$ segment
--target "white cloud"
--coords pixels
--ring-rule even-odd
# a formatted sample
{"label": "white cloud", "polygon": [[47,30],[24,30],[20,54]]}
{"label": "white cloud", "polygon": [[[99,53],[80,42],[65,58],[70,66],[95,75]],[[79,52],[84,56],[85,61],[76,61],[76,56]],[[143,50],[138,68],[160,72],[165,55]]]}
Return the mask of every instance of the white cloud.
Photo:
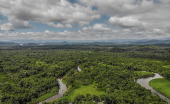
{"label": "white cloud", "polygon": [[121,17],[113,16],[115,17],[110,17],[109,22],[114,26],[125,27],[129,28],[132,27],[143,26],[147,23],[141,22],[137,19],[130,17]]}
{"label": "white cloud", "polygon": [[64,28],[64,25],[59,23],[55,24],[52,22],[46,22],[47,25],[58,28]]}
{"label": "white cloud", "polygon": [[64,25],[68,28],[72,28],[72,25],[68,24]]}
{"label": "white cloud", "polygon": [[164,31],[160,29],[155,29],[154,27],[153,31],[156,33],[162,33],[160,34],[164,33]]}
{"label": "white cloud", "polygon": [[44,33],[49,34],[54,34],[54,32],[47,30],[45,30]]}
{"label": "white cloud", "polygon": [[93,27],[89,26],[90,27],[83,27],[82,30],[86,30],[97,31],[107,31],[112,30],[106,26],[108,25],[102,24],[97,24],[99,23],[95,24],[94,23]]}
{"label": "white cloud", "polygon": [[1,27],[0,30],[3,31],[10,31],[14,30],[14,28],[12,24],[13,23],[5,23],[1,25],[0,26]]}
{"label": "white cloud", "polygon": [[87,27],[83,27],[82,30],[84,30],[84,31],[88,29]]}
{"label": "white cloud", "polygon": [[118,33],[118,31],[114,29],[113,28],[112,33]]}
{"label": "white cloud", "polygon": [[126,32],[130,32],[132,30],[128,29],[124,29],[123,31]]}
{"label": "white cloud", "polygon": [[33,28],[33,26],[29,25],[29,22],[20,20],[10,19],[9,18],[9,22],[1,24],[0,25],[1,28],[0,29],[2,31],[12,31],[16,29],[23,28]]}
{"label": "white cloud", "polygon": [[0,32],[0,37],[3,36],[2,32],[1,34]]}
{"label": "white cloud", "polygon": [[112,29],[109,28],[105,26],[107,25],[103,24],[95,24],[93,27],[94,30],[100,30],[104,31],[105,29],[105,31],[110,30]]}
{"label": "white cloud", "polygon": [[[2,20],[0,24],[1,26],[1,30],[7,31],[22,28],[32,28],[29,23],[32,22],[38,22],[46,24],[53,27],[60,28],[75,28],[74,24],[79,24],[79,27],[86,26],[76,32],[67,31],[54,33],[54,32],[48,30],[43,32],[37,32],[15,33],[6,33],[1,34],[1,38],[12,38],[49,39],[71,39],[69,40],[76,39],[101,39],[124,38],[165,38],[170,37],[170,12],[169,14],[170,6],[170,0],[126,0],[77,0],[77,3],[70,3],[69,0],[1,0],[0,7],[0,14],[4,16],[8,20]],[[90,22],[96,19],[101,19],[99,24],[94,22],[92,23],[96,23],[92,26],[91,26]],[[107,26],[105,23],[109,21],[112,26]],[[105,20],[108,16],[110,20]],[[101,14],[103,17],[105,18],[101,18]],[[77,30],[76,28],[72,30]]]}
{"label": "white cloud", "polygon": [[[0,40],[5,40],[22,39],[26,39],[43,40],[94,40],[111,39],[155,39],[166,38],[170,38],[168,31],[160,32],[164,30],[158,29],[154,29],[150,30],[150,29],[143,31],[139,29],[135,29],[131,28],[127,29],[110,29],[106,26],[108,25],[101,24],[99,27],[99,24],[95,25],[92,27],[84,27],[76,32],[68,31],[59,32],[55,32],[47,30],[46,30],[43,32],[30,32],[20,33],[16,32],[10,33],[1,33],[0,36],[1,36]],[[93,27],[98,27],[97,29]]]}
{"label": "white cloud", "polygon": [[57,23],[56,27],[63,28],[65,26],[63,24],[59,23]]}
{"label": "white cloud", "polygon": [[[37,22],[47,23],[48,25],[59,28],[63,28],[64,26],[62,25],[63,23],[66,24],[66,27],[70,28],[72,27],[71,24],[79,23],[82,26],[90,23],[90,21],[101,18],[100,17],[100,13],[99,15],[96,10],[91,10],[93,9],[89,7],[85,7],[75,3],[73,4],[69,2],[66,0],[49,0],[51,1],[45,0],[5,0],[1,0],[0,9],[0,13],[4,16],[6,16],[9,20],[12,19],[16,20],[17,21],[22,21],[27,22],[29,23],[30,21]],[[61,24],[54,24],[54,22],[57,22]],[[10,23],[12,22],[10,21],[9,21]]]}
{"label": "white cloud", "polygon": [[116,15],[114,14],[121,15],[129,14],[140,13],[145,12],[151,9],[152,9],[153,5],[154,5],[152,0],[89,0],[91,1],[87,0],[78,0],[79,2],[88,6],[96,6],[100,12],[100,13],[110,15]]}
{"label": "white cloud", "polygon": [[44,23],[46,24],[53,27],[58,28],[72,28],[72,25],[70,24],[64,24],[66,25],[59,23],[55,24],[52,22],[48,22]]}

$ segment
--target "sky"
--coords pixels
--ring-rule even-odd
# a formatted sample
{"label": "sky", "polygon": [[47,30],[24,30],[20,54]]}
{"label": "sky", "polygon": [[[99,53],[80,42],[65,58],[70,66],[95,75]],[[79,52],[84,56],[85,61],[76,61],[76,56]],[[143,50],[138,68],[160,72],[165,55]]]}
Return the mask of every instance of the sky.
{"label": "sky", "polygon": [[96,40],[119,39],[170,39],[170,0],[0,0],[0,41],[19,40],[31,39],[34,40]]}

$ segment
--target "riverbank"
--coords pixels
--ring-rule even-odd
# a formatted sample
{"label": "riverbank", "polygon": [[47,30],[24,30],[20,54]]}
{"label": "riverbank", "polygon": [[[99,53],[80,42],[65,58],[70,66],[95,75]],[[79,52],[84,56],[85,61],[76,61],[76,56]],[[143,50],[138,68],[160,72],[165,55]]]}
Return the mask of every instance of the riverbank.
{"label": "riverbank", "polygon": [[155,75],[155,74],[151,72],[141,71],[134,71],[134,74],[137,74],[134,76],[137,76],[133,79],[143,78],[154,77]]}
{"label": "riverbank", "polygon": [[[56,94],[53,96],[51,96],[45,99],[44,100],[43,102],[49,102],[54,100],[58,98],[62,98],[64,93],[65,93],[67,89],[66,85],[62,82],[62,79],[57,79],[59,83],[59,85],[60,85],[58,94]],[[42,102],[39,102],[36,104],[42,104]]]}
{"label": "riverbank", "polygon": [[170,98],[170,86],[169,88],[170,84],[170,81],[164,78],[160,78],[152,80],[149,82],[150,87],[151,86],[153,86],[151,87],[165,96],[169,98]]}
{"label": "riverbank", "polygon": [[40,102],[45,100],[59,93],[48,93],[36,99],[35,101],[29,102],[26,104],[36,104],[40,103]]}
{"label": "riverbank", "polygon": [[[59,91],[57,94],[52,93],[51,95],[51,93],[45,94],[46,95],[39,97],[41,98],[35,99],[37,100],[33,102],[38,102],[38,104],[42,104],[43,103],[39,101],[48,102],[49,102],[54,100],[58,98],[62,98],[64,93],[68,90],[67,89],[66,83],[65,85],[63,80],[62,82],[62,78],[65,76],[61,76],[58,80],[60,86]],[[80,73],[81,70],[78,65],[77,69]]]}
{"label": "riverbank", "polygon": [[147,89],[151,90],[152,94],[155,95],[155,93],[159,95],[162,99],[167,99],[165,100],[169,103],[167,104],[170,104],[170,99],[169,99],[165,96],[160,93],[152,88],[149,84],[150,81],[154,79],[164,78],[162,76],[157,73],[153,73],[156,75],[153,77],[143,78],[135,79],[136,82],[139,83],[139,84]]}

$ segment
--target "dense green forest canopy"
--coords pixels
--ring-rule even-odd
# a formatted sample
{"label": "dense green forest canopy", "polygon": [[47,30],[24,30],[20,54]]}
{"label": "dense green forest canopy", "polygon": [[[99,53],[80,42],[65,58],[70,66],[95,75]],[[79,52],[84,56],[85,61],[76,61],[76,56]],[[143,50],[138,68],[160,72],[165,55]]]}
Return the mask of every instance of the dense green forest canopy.
{"label": "dense green forest canopy", "polygon": [[[28,46],[12,47],[0,47],[0,99],[2,104],[10,103],[15,104],[23,104],[36,101],[36,99],[44,95],[49,93],[53,94],[57,94],[59,87],[58,83],[57,78],[64,76],[63,80],[66,84],[68,88],[62,99],[58,99],[52,103],[61,103],[76,102],[74,103],[91,102],[95,101],[98,102],[103,101],[107,104],[114,103],[135,103],[139,104],[148,103],[165,103],[167,102],[156,95],[153,97],[151,91],[146,89],[139,84],[133,81],[135,80],[133,79],[145,76],[137,73],[134,71],[143,71],[156,72],[162,75],[166,79],[170,81],[170,48],[147,45],[126,47],[88,46],[73,46],[68,45],[64,46],[40,46],[32,47]],[[76,89],[86,88],[84,86],[91,88],[91,86],[101,93],[99,94],[90,94],[81,94],[74,97],[70,99],[72,92]],[[78,73],[77,69],[78,65],[82,70],[82,71]]]}

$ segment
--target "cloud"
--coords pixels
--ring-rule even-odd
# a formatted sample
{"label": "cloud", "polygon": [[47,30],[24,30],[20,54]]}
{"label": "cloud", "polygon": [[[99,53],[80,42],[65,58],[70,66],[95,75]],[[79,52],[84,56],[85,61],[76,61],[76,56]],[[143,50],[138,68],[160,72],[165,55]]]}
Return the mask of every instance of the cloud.
{"label": "cloud", "polygon": [[166,4],[170,4],[170,1],[168,0],[159,0],[163,3]]}
{"label": "cloud", "polygon": [[[9,20],[12,19],[22,22],[24,21],[25,23],[27,22],[29,23],[30,21],[37,22],[46,23],[51,26],[56,27],[62,28],[64,27],[63,24],[66,24],[65,28],[66,27],[70,28],[72,27],[71,24],[79,23],[81,26],[91,23],[89,22],[96,19],[100,19],[100,15],[96,10],[92,10],[92,8],[90,7],[85,7],[80,5],[76,3],[71,3],[66,0],[35,0],[1,0],[0,9],[0,14],[7,17]],[[58,22],[60,24],[54,24],[54,22]],[[10,20],[9,22],[13,25],[14,25]],[[20,27],[19,25],[18,28]],[[12,28],[15,29],[17,28]]]}
{"label": "cloud", "polygon": [[133,14],[146,12],[151,9],[152,9],[152,8],[154,4],[152,0],[90,0],[90,3],[89,0],[77,0],[81,3],[85,5],[93,7],[97,7],[100,12],[100,13],[110,15],[120,15]]}
{"label": "cloud", "polygon": [[141,22],[137,19],[130,17],[121,17],[113,16],[115,17],[110,17],[109,22],[114,26],[124,27],[128,28],[141,26],[145,26],[147,24],[143,22]]}
{"label": "cloud", "polygon": [[106,26],[108,25],[102,24],[96,23],[98,24],[94,24],[93,27],[89,26],[90,27],[83,27],[82,30],[86,30],[95,31],[107,31],[112,30]]}
{"label": "cloud", "polygon": [[55,24],[52,22],[48,22],[44,23],[46,24],[53,27],[60,28],[64,28],[65,26],[64,25],[59,23]]}
{"label": "cloud", "polygon": [[0,37],[3,36],[2,32],[1,34],[0,32]]}
{"label": "cloud", "polygon": [[0,30],[3,31],[11,31],[15,29],[16,28],[14,28],[12,23],[5,23],[1,25],[0,26],[1,27]]}
{"label": "cloud", "polygon": [[45,30],[44,33],[47,34],[54,34],[54,32],[47,30]]}
{"label": "cloud", "polygon": [[166,38],[170,38],[169,33],[168,31],[159,29],[159,28],[149,30],[151,29],[149,29],[144,31],[139,29],[134,28],[122,29],[111,29],[106,26],[108,25],[102,24],[96,24],[92,27],[84,27],[80,30],[76,31],[66,31],[66,30],[62,32],[55,32],[47,30],[46,30],[43,32],[21,32],[23,33],[16,32],[8,33],[8,32],[0,34],[1,37],[0,40],[9,40],[22,39],[26,39],[43,40],[98,40],[115,39],[155,39]]}
{"label": "cloud", "polygon": [[72,25],[68,24],[64,25],[68,28],[72,28]]}
{"label": "cloud", "polygon": [[52,22],[47,22],[43,24],[48,24],[46,25],[51,26],[57,28],[72,28],[72,25],[70,24],[64,24],[66,25],[59,23],[55,24]]}
{"label": "cloud", "polygon": [[20,20],[9,19],[9,22],[1,24],[0,25],[1,28],[0,29],[2,31],[12,31],[16,29],[23,28],[28,28],[26,29],[31,28],[33,28],[33,26],[29,25],[29,22]]}
{"label": "cloud", "polygon": [[123,31],[126,32],[130,32],[132,30],[128,29],[124,29]]}
{"label": "cloud", "polygon": [[94,30],[98,30],[107,31],[112,29],[109,28],[105,26],[107,25],[103,24],[95,24],[93,27]]}
{"label": "cloud", "polygon": [[[0,14],[7,19],[0,22],[1,28],[0,30],[7,31],[23,28],[25,29],[34,27],[30,25],[30,22],[36,22],[41,23],[57,28],[66,28],[60,30],[65,30],[61,32],[54,32],[47,30],[41,30],[42,32],[36,32],[14,33],[16,32],[10,33],[5,33],[1,34],[1,39],[15,38],[38,39],[66,39],[70,40],[77,39],[81,40],[86,39],[117,39],[126,38],[124,39],[131,38],[141,39],[152,38],[165,38],[170,37],[170,12],[169,14],[170,6],[170,0],[75,0],[79,2],[73,3],[69,2],[69,0],[1,0],[0,7]],[[78,29],[67,29],[70,28],[76,28],[77,23],[80,27],[84,27],[76,32],[66,30],[76,30]],[[100,23],[96,23],[95,19],[99,19]],[[111,26],[106,25],[106,22],[110,22]],[[94,24],[93,26],[90,24]]]}
{"label": "cloud", "polygon": [[154,27],[153,31],[156,33],[162,33],[160,34],[164,33],[164,31],[160,29],[155,29]]}
{"label": "cloud", "polygon": [[83,5],[97,8],[98,11],[101,15],[105,15],[110,16],[109,22],[111,23],[113,27],[130,28],[136,28],[146,30],[144,29],[149,30],[147,29],[148,27],[151,32],[153,28],[170,29],[170,16],[169,12],[170,8],[170,0],[158,0],[160,1],[154,0],[90,0],[90,2],[87,0],[79,0],[77,1]]}

